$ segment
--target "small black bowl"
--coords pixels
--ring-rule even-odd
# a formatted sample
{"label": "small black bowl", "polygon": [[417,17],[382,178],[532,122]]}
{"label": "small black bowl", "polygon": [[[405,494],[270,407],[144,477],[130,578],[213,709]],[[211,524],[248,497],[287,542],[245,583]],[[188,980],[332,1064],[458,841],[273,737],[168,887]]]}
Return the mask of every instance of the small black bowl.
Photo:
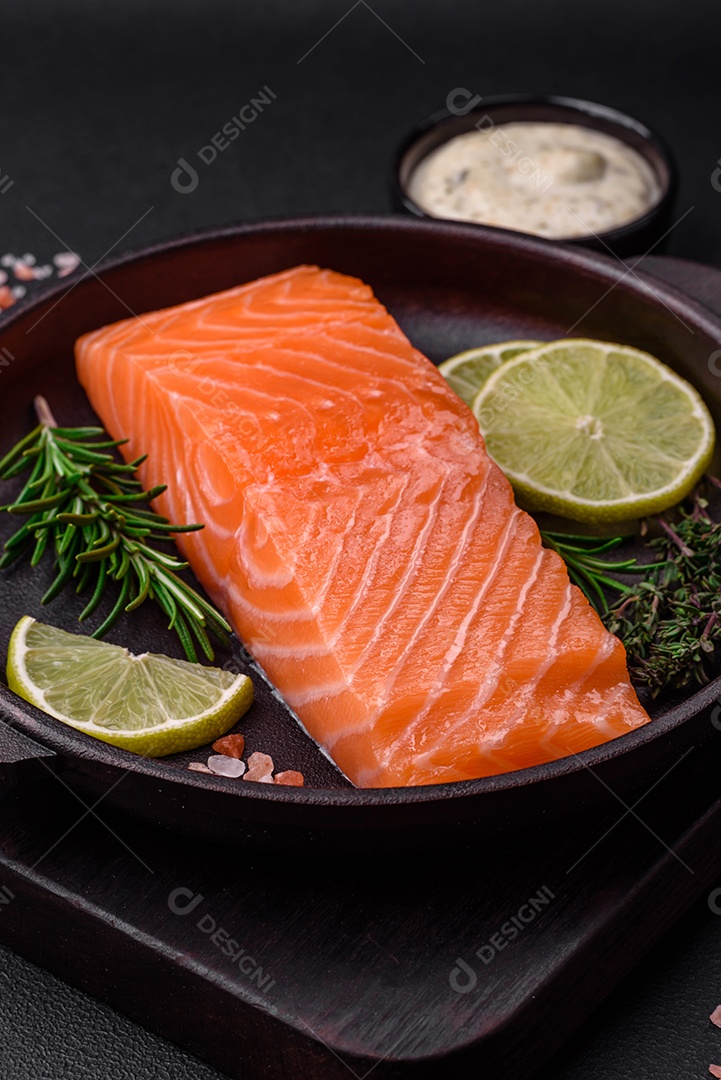
{"label": "small black bowl", "polygon": [[487,98],[464,109],[463,104],[437,112],[417,126],[402,143],[396,158],[393,173],[393,192],[396,207],[422,218],[440,220],[422,209],[411,197],[408,190],[410,178],[421,160],[445,142],[474,128],[482,117],[487,117],[495,125],[517,122],[536,121],[576,124],[616,137],[640,153],[656,174],[661,192],[659,200],[643,215],[620,227],[593,235],[560,239],[549,242],[579,245],[601,251],[611,251],[620,257],[646,253],[652,247],[659,252],[671,223],[671,214],[677,186],[677,169],[672,152],[661,136],[636,119],[607,106],[560,96],[505,95]]}

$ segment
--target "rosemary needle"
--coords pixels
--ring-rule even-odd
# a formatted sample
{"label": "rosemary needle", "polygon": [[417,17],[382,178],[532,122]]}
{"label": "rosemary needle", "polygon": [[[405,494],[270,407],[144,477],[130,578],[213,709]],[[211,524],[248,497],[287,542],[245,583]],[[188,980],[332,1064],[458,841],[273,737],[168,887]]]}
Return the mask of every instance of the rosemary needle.
{"label": "rosemary needle", "polygon": [[148,508],[147,504],[167,489],[164,484],[145,492],[135,475],[144,458],[122,465],[112,453],[127,440],[110,440],[100,427],[59,428],[44,397],[35,398],[35,408],[39,424],[0,461],[0,479],[9,480],[29,471],[30,475],[16,500],[0,509],[27,519],[5,544],[0,567],[5,568],[21,556],[29,554],[32,567],[37,565],[49,550],[55,557],[55,578],[41,601],[47,604],[74,581],[77,594],[90,591],[90,598],[79,620],[89,619],[109,593],[114,597],[110,612],[92,636],[102,638],[125,611],[132,612],[147,600],[155,601],[169,619],[169,627],[176,633],[189,660],[197,661],[196,641],[209,661],[215,657],[208,632],[225,641],[231,629],[223,616],[177,574],[189,564],[155,546],[176,534],[202,529],[202,524],[174,525]]}

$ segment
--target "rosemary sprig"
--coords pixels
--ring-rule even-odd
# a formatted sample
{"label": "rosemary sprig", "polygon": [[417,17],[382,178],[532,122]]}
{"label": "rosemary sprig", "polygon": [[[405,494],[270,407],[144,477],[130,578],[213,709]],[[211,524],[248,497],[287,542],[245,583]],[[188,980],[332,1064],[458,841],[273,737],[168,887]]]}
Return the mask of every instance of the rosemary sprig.
{"label": "rosemary sprig", "polygon": [[30,475],[17,499],[0,509],[27,519],[5,544],[0,569],[8,566],[23,554],[29,554],[31,565],[36,567],[48,550],[54,554],[56,577],[41,600],[48,604],[74,580],[77,594],[90,591],[90,599],[80,616],[81,622],[93,615],[109,591],[115,595],[112,609],[92,636],[101,639],[125,611],[132,612],[149,599],[157,603],[169,619],[169,629],[175,631],[189,660],[197,661],[196,641],[208,660],[215,658],[208,632],[225,641],[230,628],[225,619],[176,573],[189,565],[155,546],[175,534],[202,529],[203,525],[173,525],[146,505],[167,489],[163,484],[145,492],[134,476],[145,456],[125,465],[117,461],[112,452],[127,440],[109,440],[101,427],[59,428],[44,398],[34,400],[39,424],[0,461],[0,479],[11,480],[30,469]]}
{"label": "rosemary sprig", "polygon": [[632,587],[614,577],[609,577],[609,573],[644,573],[646,568],[634,558],[622,560],[610,560],[604,557],[624,543],[625,537],[619,536],[606,539],[595,537],[577,536],[542,530],[541,535],[544,544],[555,551],[564,559],[570,578],[584,593],[589,601],[602,616],[608,611],[607,591],[611,590],[625,594],[634,592]]}
{"label": "rosemary sprig", "polygon": [[[688,503],[679,509],[672,523],[659,517],[662,534],[647,543],[658,558],[648,566],[643,580],[608,613],[605,619],[608,629],[619,636],[626,646],[630,671],[635,680],[648,687],[654,697],[668,687],[682,688],[692,683],[704,685],[713,675],[712,665],[721,636],[721,523],[713,521],[707,510],[708,503],[698,489]],[[713,477],[708,480],[721,486]]]}

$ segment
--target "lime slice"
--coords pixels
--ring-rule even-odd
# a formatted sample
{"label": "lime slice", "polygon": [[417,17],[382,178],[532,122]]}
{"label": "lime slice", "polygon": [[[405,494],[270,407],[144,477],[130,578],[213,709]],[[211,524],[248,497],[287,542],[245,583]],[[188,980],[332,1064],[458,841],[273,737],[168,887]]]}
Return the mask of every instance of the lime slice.
{"label": "lime slice", "polygon": [[521,353],[539,346],[540,342],[536,341],[514,340],[471,349],[451,357],[439,365],[439,370],[454,391],[469,405],[490,374],[507,361]]}
{"label": "lime slice", "polygon": [[715,438],[713,420],[696,390],[653,356],[626,346],[591,340],[569,339],[549,343],[506,362],[491,375],[474,400],[473,407],[489,451],[529,510],[544,510],[585,523],[627,520],[669,508],[689,492],[711,461]]}
{"label": "lime slice", "polygon": [[145,756],[162,756],[203,746],[229,731],[253,702],[253,685],[247,676],[153,654],[133,655],[124,648],[87,637],[69,633],[24,616],[14,628],[8,650],[7,683],[14,692],[48,714],[91,736]]}

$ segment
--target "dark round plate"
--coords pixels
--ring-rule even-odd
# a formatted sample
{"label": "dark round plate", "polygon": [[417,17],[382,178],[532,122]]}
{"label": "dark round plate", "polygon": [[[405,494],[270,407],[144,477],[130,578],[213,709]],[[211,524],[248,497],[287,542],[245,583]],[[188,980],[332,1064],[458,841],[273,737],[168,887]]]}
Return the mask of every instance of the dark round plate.
{"label": "dark round plate", "polygon": [[[600,255],[495,230],[391,218],[318,218],[223,229],[183,238],[111,261],[96,275],[79,276],[14,311],[0,325],[0,356],[11,358],[0,371],[0,454],[30,428],[32,396],[43,391],[63,424],[85,422],[93,416],[74,375],[73,344],[78,335],[112,321],[194,298],[307,261],[359,276],[370,284],[414,343],[436,362],[471,345],[511,338],[597,337],[626,343],[654,353],[697,386],[721,425],[721,384],[710,359],[721,347],[721,322],[675,289]],[[217,662],[256,674],[257,703],[241,724],[250,750],[271,752],[278,768],[298,768],[306,774],[307,787],[295,789],[233,781],[187,771],[187,761],[204,759],[203,751],[162,760],[145,760],[77,733],[29,706],[0,685],[0,707],[8,721],[56,754],[43,760],[66,782],[149,821],[224,842],[250,842],[292,848],[307,845],[368,849],[392,845],[423,846],[495,836],[609,800],[608,787],[623,795],[650,783],[690,748],[715,735],[708,713],[721,689],[721,678],[699,692],[653,704],[651,725],[576,757],[493,778],[409,789],[354,790],[300,728],[289,711],[238,644]],[[51,569],[19,567],[0,576],[0,641],[5,649],[13,623],[26,613],[74,631],[81,602],[70,595],[43,609],[38,602]],[[180,653],[156,612],[143,610],[118,624],[111,639],[140,649]],[[14,528],[3,515],[1,540]]]}

